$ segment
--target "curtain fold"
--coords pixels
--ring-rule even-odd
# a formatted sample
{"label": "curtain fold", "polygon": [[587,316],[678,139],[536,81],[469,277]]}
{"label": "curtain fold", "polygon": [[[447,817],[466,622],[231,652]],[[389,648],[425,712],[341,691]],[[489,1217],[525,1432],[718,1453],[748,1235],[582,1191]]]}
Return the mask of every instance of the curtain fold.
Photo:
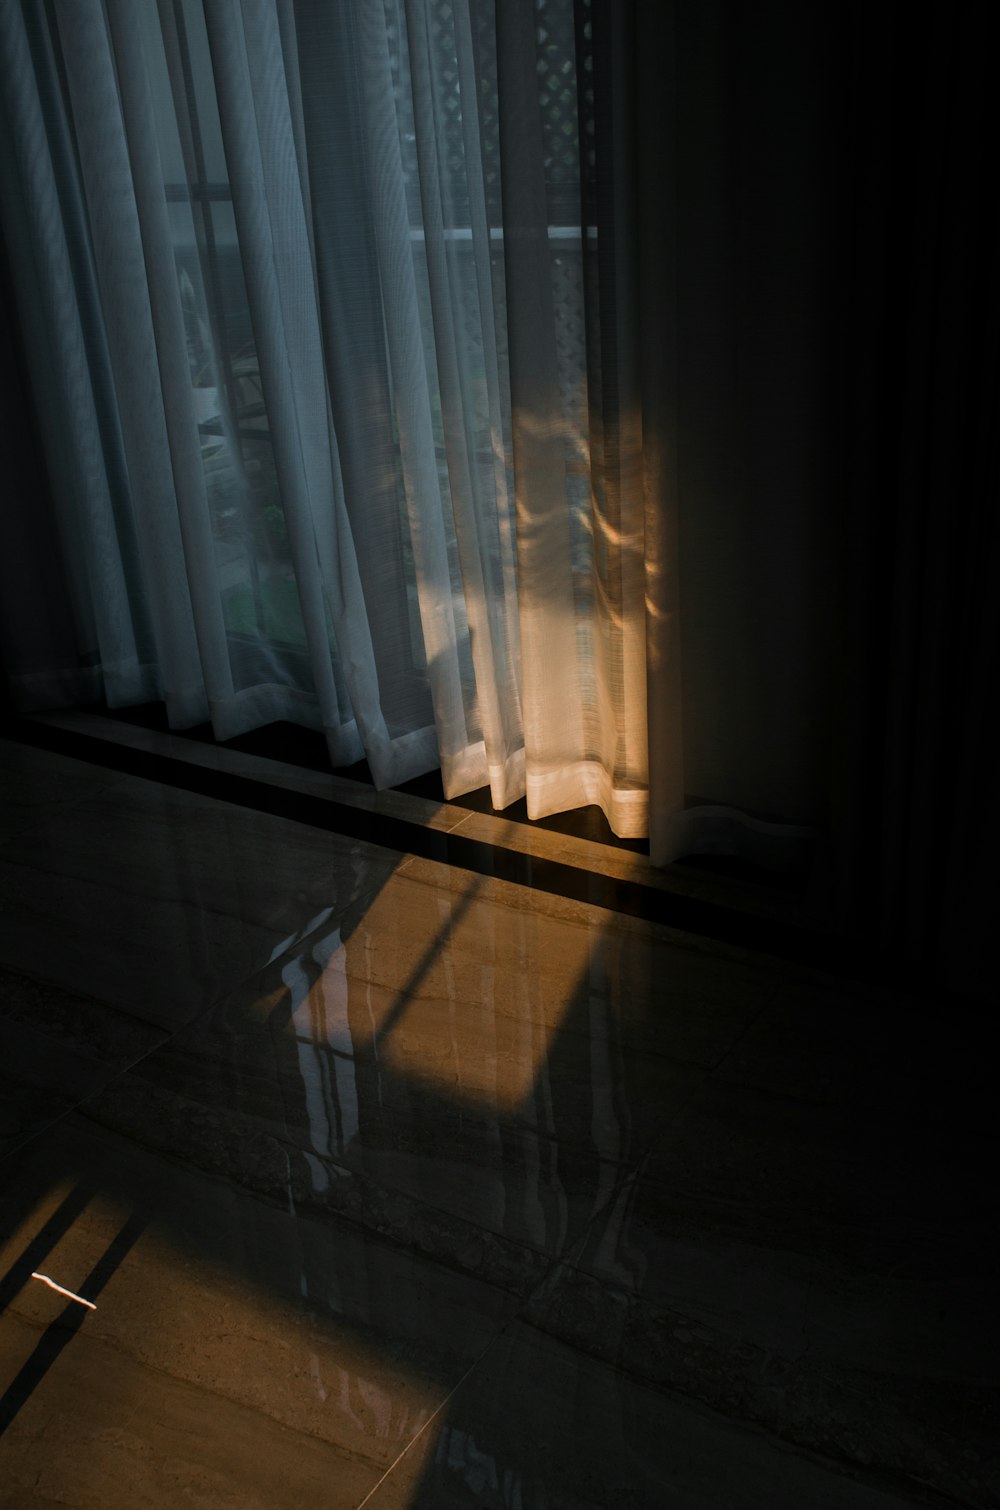
{"label": "curtain fold", "polygon": [[[98,697],[103,686],[126,701],[156,696],[149,620],[142,603],[129,600],[128,575],[138,553],[126,479],[105,334],[72,137],[50,38],[37,17],[5,4],[0,31],[0,61],[9,148],[0,154],[4,232],[27,365],[37,407],[54,504],[54,533],[59,542],[76,652],[40,657],[30,651],[12,658],[9,674],[15,696],[31,704],[83,701]],[[49,611],[48,598],[40,598],[37,611]]]}
{"label": "curtain fold", "polygon": [[880,954],[906,961],[922,979],[986,1002],[997,994],[991,945],[1000,892],[995,871],[1000,822],[993,792],[992,690],[1000,680],[998,423],[1000,415],[1000,223],[993,186],[997,175],[997,96],[992,77],[997,25],[991,13],[958,9],[931,34],[900,30],[900,14],[890,8],[875,27],[859,8],[848,13],[854,70],[850,83],[864,129],[846,202],[841,313],[847,335],[840,415],[848,442],[842,458],[850,562],[842,606],[848,647],[840,689],[842,757],[835,840],[840,914],[848,926],[872,939]]}
{"label": "curtain fold", "polygon": [[[465,168],[463,204],[456,203],[455,186],[449,181],[448,142],[434,99],[441,89],[434,70],[439,69],[426,6],[407,0],[406,21],[413,90],[414,127],[435,357],[440,396],[443,438],[483,739],[455,774],[458,791],[489,784],[494,807],[503,808],[524,792],[524,749],[522,744],[518,620],[511,607],[518,600],[505,450],[503,408],[490,263],[490,237],[484,188],[472,32],[468,10],[460,6],[453,17],[453,47],[462,112],[461,160]],[[471,304],[483,342],[482,368],[476,374],[458,322],[462,311],[462,243],[455,239],[466,217],[476,277]],[[483,386],[479,416],[466,401],[479,375]]]}
{"label": "curtain fold", "polygon": [[[515,490],[528,813],[537,818],[568,807],[597,804],[620,836],[644,835],[649,827],[645,679],[644,538],[641,483],[641,422],[632,385],[636,361],[630,343],[631,270],[615,268],[616,244],[629,233],[628,217],[617,215],[613,197],[627,188],[611,167],[626,165],[608,110],[598,118],[613,90],[603,88],[605,28],[597,36],[590,6],[547,6],[543,26],[530,0],[497,7],[499,130]],[[537,83],[553,55],[576,55],[578,74],[565,93],[562,122],[553,123]],[[563,141],[572,133],[578,143],[572,209],[558,171]],[[576,363],[566,335],[577,324],[585,351]]]}

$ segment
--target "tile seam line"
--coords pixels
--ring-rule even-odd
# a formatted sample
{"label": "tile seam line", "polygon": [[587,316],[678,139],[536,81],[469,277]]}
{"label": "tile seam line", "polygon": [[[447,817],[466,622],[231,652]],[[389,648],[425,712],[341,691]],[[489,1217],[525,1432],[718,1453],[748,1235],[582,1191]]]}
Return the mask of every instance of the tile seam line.
{"label": "tile seam line", "polygon": [[629,1171],[616,1181],[615,1188],[590,1215],[581,1234],[565,1251],[552,1254],[544,1272],[530,1288],[510,1317],[500,1325],[479,1354],[470,1364],[432,1414],[402,1449],[394,1461],[354,1509],[361,1510],[366,1506],[436,1419],[447,1407],[497,1344],[516,1322],[531,1326],[525,1316],[532,1301],[574,1254],[582,1253],[594,1222],[619,1199],[622,1190],[629,1180],[637,1177],[648,1156],[648,1150],[641,1158],[633,1162]]}
{"label": "tile seam line", "polygon": [[[0,726],[0,736],[30,747],[44,749],[236,807],[267,814],[409,857],[413,856],[591,906],[725,944],[750,949],[754,954],[809,964],[839,974],[853,974],[840,938],[749,914],[583,868],[564,860],[550,860],[450,831],[430,828],[414,820],[386,815],[311,794],[295,793],[249,776],[217,772],[164,755],[107,742],[93,734],[20,721],[14,726]],[[528,878],[502,872],[508,867],[515,871],[519,865],[538,873]],[[224,795],[212,789],[218,781],[228,788]]]}
{"label": "tile seam line", "polygon": [[354,1510],[363,1510],[390,1477],[401,1462],[446,1408],[492,1347],[497,1339],[506,1329],[506,1322],[495,1336],[491,1338],[482,1351],[469,1365],[462,1375],[424,1423],[404,1446],[393,1461],[385,1470],[377,1481],[356,1506]]}

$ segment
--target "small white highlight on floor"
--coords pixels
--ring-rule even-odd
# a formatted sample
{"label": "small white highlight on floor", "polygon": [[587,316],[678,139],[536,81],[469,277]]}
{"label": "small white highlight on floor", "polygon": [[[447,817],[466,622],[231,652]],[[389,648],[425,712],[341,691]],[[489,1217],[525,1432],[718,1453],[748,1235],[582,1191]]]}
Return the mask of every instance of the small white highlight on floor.
{"label": "small white highlight on floor", "polygon": [[33,1271],[31,1277],[42,1282],[53,1290],[82,1305],[92,1310],[96,1310],[96,1305],[55,1282],[46,1275]]}

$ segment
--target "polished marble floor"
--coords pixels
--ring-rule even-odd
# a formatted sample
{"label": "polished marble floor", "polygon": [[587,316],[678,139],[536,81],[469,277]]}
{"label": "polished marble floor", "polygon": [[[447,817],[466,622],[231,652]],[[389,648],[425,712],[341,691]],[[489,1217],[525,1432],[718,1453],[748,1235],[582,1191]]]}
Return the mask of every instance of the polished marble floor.
{"label": "polished marble floor", "polygon": [[[174,784],[9,740],[0,744],[0,1498],[12,1510],[164,1506],[418,1510],[676,1510],[887,1510],[999,1504],[994,1092],[984,1023],[956,1005],[848,983],[804,966],[503,878],[503,848],[661,886],[640,858],[399,794],[381,795],[248,756],[191,750],[177,758],[322,797],[413,829],[471,833],[498,856],[497,874],[378,844]],[[171,757],[171,739],[132,729],[118,736]],[[39,1271],[97,1306],[91,1311],[31,1278]]]}

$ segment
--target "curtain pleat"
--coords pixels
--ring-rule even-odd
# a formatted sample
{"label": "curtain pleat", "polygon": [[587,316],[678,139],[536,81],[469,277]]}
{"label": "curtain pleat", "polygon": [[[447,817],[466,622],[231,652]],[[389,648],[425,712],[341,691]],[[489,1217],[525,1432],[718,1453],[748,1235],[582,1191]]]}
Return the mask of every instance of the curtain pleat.
{"label": "curtain pleat", "polygon": [[[489,784],[494,807],[503,808],[524,792],[516,602],[495,337],[489,350],[495,317],[489,273],[490,252],[485,199],[478,167],[481,160],[472,61],[472,41],[467,12],[455,17],[454,48],[461,80],[464,182],[473,256],[478,273],[471,311],[484,338],[482,374],[491,421],[487,467],[478,462],[480,420],[467,400],[477,378],[458,323],[462,312],[462,267],[454,232],[459,226],[435,99],[434,58],[426,6],[408,0],[406,14],[423,228],[444,445],[483,737],[481,745],[469,746],[458,763],[441,747],[446,794]],[[493,449],[499,450],[499,464],[494,464]]]}
{"label": "curtain pleat", "polygon": [[[66,69],[69,98],[110,361],[115,381],[115,399],[139,549],[143,589],[148,597],[162,694],[177,722],[200,723],[208,712],[198,632],[202,628],[206,660],[212,662],[209,623],[198,625],[191,587],[204,563],[192,558],[189,578],[174,480],[171,438],[181,448],[184,419],[178,412],[188,399],[189,383],[167,396],[164,389],[176,382],[168,339],[164,338],[161,368],[139,211],[109,32],[101,12],[92,7],[57,5],[55,10],[64,59],[74,60]],[[146,145],[137,131],[132,141],[141,168]],[[198,606],[210,612],[211,587],[198,595]],[[174,434],[169,433],[165,404],[173,405]],[[200,471],[184,481],[200,485]],[[199,502],[192,498],[189,519],[194,516]],[[193,413],[186,416],[193,432]]]}
{"label": "curtain pleat", "polygon": [[381,0],[366,0],[358,7],[359,59],[364,107],[365,136],[370,162],[370,198],[383,305],[385,335],[421,626],[442,765],[446,772],[449,761],[460,759],[469,744],[458,659],[459,647],[443,507],[437,503],[441,490],[435,449],[428,367],[423,347],[395,102],[384,12]]}
{"label": "curtain pleat", "polygon": [[77,666],[16,664],[10,668],[14,687],[28,703],[85,701],[98,695],[102,682],[128,701],[157,695],[153,666],[142,654],[145,624],[140,614],[131,614],[124,568],[134,548],[127,517],[115,509],[114,492],[124,493],[116,415],[99,401],[110,387],[102,326],[88,320],[97,302],[68,126],[59,102],[50,38],[40,28],[32,40],[19,8],[6,0],[0,15],[0,53],[10,149],[0,154],[6,234],[30,373],[36,393],[41,395],[40,416],[80,651]]}
{"label": "curtain pleat", "polygon": [[[199,664],[208,706],[231,699],[233,690],[194,408],[182,312],[172,291],[175,275],[169,220],[161,186],[164,180],[153,119],[137,10],[125,0],[112,0],[107,10],[115,57],[103,56],[117,80],[130,173],[126,178],[123,163],[116,166],[122,177],[121,196],[130,213],[132,194],[143,265],[134,271],[135,297],[123,313],[135,351],[128,354],[148,384],[159,378],[159,393],[150,400],[137,383],[148,433],[125,417],[122,432],[135,438],[129,453],[147,472],[133,471],[135,493],[144,510],[140,532],[156,555],[154,575],[158,592],[167,598],[174,615],[186,608],[184,585],[190,593],[190,619],[197,642],[198,664],[184,640],[161,648],[161,665],[184,656],[193,668]],[[70,7],[71,27],[64,35],[67,47],[82,43],[78,28],[88,13]],[[177,624],[167,619],[158,596],[157,604],[168,641],[178,630]],[[156,527],[170,523],[175,499],[178,536]],[[109,177],[103,152],[94,167],[106,185]],[[203,711],[197,700],[189,713],[178,709],[181,719]],[[96,51],[101,47],[99,34],[85,40]],[[123,361],[116,365],[128,387],[128,370]],[[140,323],[140,313],[148,310],[149,326]],[[109,77],[106,87],[110,96],[114,86]]]}
{"label": "curtain pleat", "polygon": [[581,671],[573,590],[571,523],[566,490],[567,432],[560,392],[541,127],[537,89],[537,36],[532,4],[519,0],[496,8],[498,94],[503,101],[499,124],[512,442],[515,489],[523,709],[528,812],[534,818],[557,810],[564,794],[570,807],[594,799],[582,790],[585,771],[584,703],[579,694]]}
{"label": "curtain pleat", "polygon": [[648,193],[646,186],[657,181],[676,182],[678,156],[677,43],[674,6],[640,7],[634,40],[636,272],[636,299],[647,334],[638,344],[639,409],[643,426],[642,471],[650,855],[655,864],[663,864],[686,852],[674,821],[685,805],[679,557],[677,310],[678,231],[676,202],[672,195]]}
{"label": "curtain pleat", "polygon": [[[237,234],[263,394],[315,691],[324,728],[342,730],[330,649],[323,565],[331,569],[336,464],[328,424],[313,278],[292,133],[280,76],[277,28],[269,8],[222,3],[206,8],[205,16]],[[341,732],[347,742],[351,725]]]}

